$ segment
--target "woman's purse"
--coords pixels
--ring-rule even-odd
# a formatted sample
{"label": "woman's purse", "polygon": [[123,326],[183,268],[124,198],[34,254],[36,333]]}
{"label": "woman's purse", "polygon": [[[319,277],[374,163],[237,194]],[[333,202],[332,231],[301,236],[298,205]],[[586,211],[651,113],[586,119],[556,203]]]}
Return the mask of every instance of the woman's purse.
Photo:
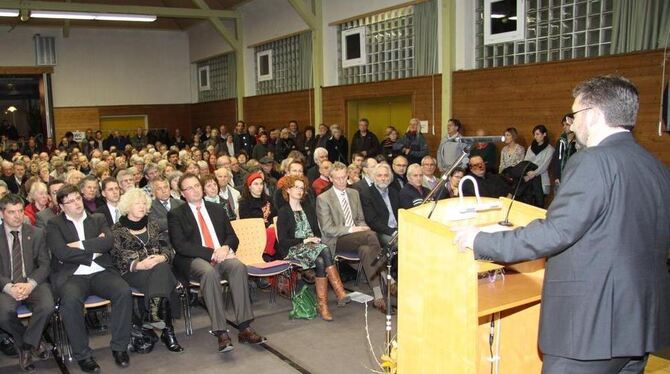
{"label": "woman's purse", "polygon": [[316,299],[314,295],[309,286],[304,285],[300,291],[296,295],[292,297],[292,301],[293,309],[289,313],[289,319],[313,319],[317,316],[316,307]]}

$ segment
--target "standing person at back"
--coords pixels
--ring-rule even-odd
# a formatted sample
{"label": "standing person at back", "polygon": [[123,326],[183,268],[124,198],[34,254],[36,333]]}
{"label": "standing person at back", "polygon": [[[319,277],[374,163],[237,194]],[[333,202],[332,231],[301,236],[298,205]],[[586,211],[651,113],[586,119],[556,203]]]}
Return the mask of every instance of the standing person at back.
{"label": "standing person at back", "polygon": [[635,125],[639,102],[638,90],[629,80],[616,76],[600,76],[581,83],[572,91],[575,99],[567,119],[579,143],[587,147],[568,160],[561,186],[547,212],[546,219],[533,221],[525,227],[498,233],[483,233],[474,228],[465,229],[455,238],[461,247],[473,248],[475,257],[508,263],[547,257],[541,306],[539,347],[543,354],[543,373],[585,373],[594,374],[625,373],[643,373],[649,353],[670,345],[670,278],[666,264],[670,239],[670,171],[636,142],[630,131]]}
{"label": "standing person at back", "polygon": [[403,155],[408,158],[409,163],[420,163],[422,158],[428,154],[428,147],[424,137],[419,130],[420,120],[414,118],[409,121],[409,124],[407,130],[404,136],[393,145],[393,150],[398,151]]}
{"label": "standing person at back", "polygon": [[369,121],[365,118],[360,118],[358,125],[358,131],[355,132],[352,138],[350,150],[352,155],[356,153],[360,153],[365,157],[374,157],[379,153],[380,147],[379,141],[376,135],[368,131]]}

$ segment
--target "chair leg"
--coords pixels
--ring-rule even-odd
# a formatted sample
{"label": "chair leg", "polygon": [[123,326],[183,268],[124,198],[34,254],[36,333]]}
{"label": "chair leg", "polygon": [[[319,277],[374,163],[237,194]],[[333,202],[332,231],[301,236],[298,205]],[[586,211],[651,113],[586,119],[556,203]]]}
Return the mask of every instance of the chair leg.
{"label": "chair leg", "polygon": [[186,336],[191,336],[193,333],[192,326],[191,313],[190,306],[188,300],[188,289],[179,283],[177,287],[177,292],[178,290],[181,305],[182,309],[183,319],[184,317],[185,332]]}
{"label": "chair leg", "polygon": [[361,274],[363,271],[362,266],[362,262],[359,261],[359,263],[357,267],[357,273],[355,283],[355,285],[357,288],[360,282]]}

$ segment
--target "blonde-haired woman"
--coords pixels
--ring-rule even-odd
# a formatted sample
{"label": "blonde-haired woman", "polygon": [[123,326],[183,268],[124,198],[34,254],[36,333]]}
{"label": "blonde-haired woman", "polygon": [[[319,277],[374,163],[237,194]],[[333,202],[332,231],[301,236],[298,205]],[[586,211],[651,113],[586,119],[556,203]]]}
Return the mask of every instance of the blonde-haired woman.
{"label": "blonde-haired woman", "polygon": [[138,188],[131,188],[123,194],[118,204],[118,208],[122,216],[112,228],[114,244],[111,254],[115,265],[129,285],[144,294],[145,308],[144,327],[162,329],[161,340],[171,352],[182,352],[183,348],[178,343],[174,332],[172,315],[170,306],[172,301],[177,299],[175,291],[178,283],[171,269],[170,263],[174,256],[174,252],[168,240],[162,236],[157,223],[149,219],[148,215],[151,205],[151,200],[143,190]]}
{"label": "blonde-haired woman", "polygon": [[24,208],[24,214],[29,220],[32,226],[36,224],[36,218],[38,213],[49,206],[49,197],[48,190],[46,185],[40,181],[34,181],[31,186],[27,198],[30,203]]}

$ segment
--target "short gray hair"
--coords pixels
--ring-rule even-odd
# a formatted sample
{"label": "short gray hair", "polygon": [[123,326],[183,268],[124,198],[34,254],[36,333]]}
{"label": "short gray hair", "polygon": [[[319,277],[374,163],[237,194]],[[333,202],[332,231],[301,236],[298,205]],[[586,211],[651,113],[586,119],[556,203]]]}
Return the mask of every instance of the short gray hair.
{"label": "short gray hair", "polygon": [[573,89],[573,98],[579,98],[584,108],[598,108],[604,115],[607,125],[611,127],[621,127],[630,130],[635,126],[636,119],[639,107],[639,94],[637,89],[631,81],[621,76],[615,75],[605,75],[592,78],[581,83]]}
{"label": "short gray hair", "polygon": [[313,159],[316,164],[318,162],[318,158],[324,153],[326,154],[324,155],[328,155],[328,152],[326,148],[320,147],[318,147],[314,150]]}

